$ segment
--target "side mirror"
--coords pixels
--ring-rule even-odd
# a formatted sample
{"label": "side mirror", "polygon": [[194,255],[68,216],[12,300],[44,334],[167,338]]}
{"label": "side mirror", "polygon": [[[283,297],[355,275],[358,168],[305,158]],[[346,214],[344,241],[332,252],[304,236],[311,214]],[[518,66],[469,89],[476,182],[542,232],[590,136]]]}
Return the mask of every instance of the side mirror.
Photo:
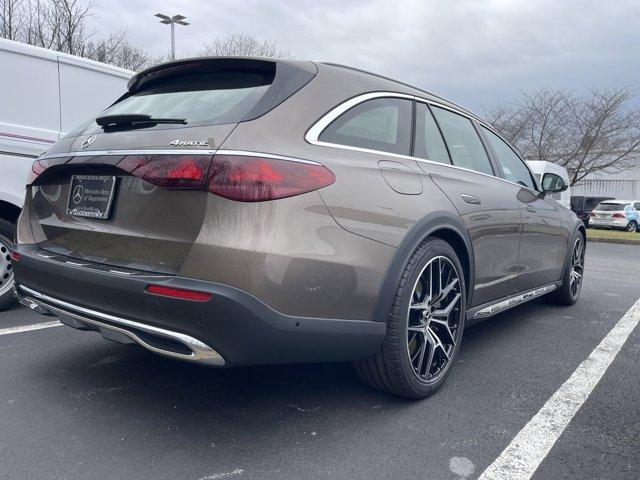
{"label": "side mirror", "polygon": [[543,193],[547,194],[556,193],[562,192],[568,189],[568,185],[567,185],[562,177],[556,174],[550,173],[545,173],[542,179],[542,187]]}

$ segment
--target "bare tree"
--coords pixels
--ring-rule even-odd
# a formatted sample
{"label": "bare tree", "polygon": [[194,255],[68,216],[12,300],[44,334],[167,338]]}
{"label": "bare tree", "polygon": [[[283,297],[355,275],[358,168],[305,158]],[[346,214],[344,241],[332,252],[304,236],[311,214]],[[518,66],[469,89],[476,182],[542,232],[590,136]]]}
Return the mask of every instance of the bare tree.
{"label": "bare tree", "polygon": [[205,45],[201,55],[208,56],[245,56],[286,58],[290,56],[289,52],[278,51],[276,42],[260,41],[250,35],[240,34],[236,33],[224,38],[217,38],[210,43]]}
{"label": "bare tree", "polygon": [[0,36],[12,40],[17,40],[23,28],[25,23],[24,0],[0,0]]}
{"label": "bare tree", "polygon": [[640,165],[640,110],[632,106],[633,92],[628,88],[603,88],[592,90],[589,94],[580,96],[569,90],[540,89],[523,93],[519,103],[499,106],[486,112],[487,119],[529,160],[546,160],[555,162],[567,168],[572,186],[594,172],[616,173]]}
{"label": "bare tree", "polygon": [[125,30],[109,34],[105,37],[97,38],[97,30],[89,30],[89,20],[95,7],[95,0],[90,0],[85,3],[78,0],[0,0],[0,33],[2,37],[34,45],[88,58],[134,70],[140,69],[150,63],[149,55],[142,49],[127,42]]}

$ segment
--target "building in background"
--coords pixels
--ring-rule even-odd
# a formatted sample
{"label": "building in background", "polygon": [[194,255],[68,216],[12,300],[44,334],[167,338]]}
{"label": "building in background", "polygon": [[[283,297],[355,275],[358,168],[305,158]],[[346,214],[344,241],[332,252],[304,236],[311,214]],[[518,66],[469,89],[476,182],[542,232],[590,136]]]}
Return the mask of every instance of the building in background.
{"label": "building in background", "polygon": [[631,200],[640,199],[640,167],[616,174],[595,173],[589,176],[578,184],[572,186],[572,195],[579,196],[606,197],[618,199],[626,199]]}

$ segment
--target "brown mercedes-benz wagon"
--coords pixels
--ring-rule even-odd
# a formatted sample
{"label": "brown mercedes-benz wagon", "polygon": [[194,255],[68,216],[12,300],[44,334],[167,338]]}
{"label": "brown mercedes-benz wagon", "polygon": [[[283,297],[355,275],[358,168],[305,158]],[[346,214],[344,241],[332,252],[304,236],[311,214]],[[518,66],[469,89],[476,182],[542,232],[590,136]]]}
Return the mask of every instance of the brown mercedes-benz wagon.
{"label": "brown mercedes-benz wagon", "polygon": [[165,356],[216,366],[319,361],[353,361],[360,376],[370,385],[407,397],[427,397],[443,383],[458,353],[465,326],[544,294],[563,305],[574,304],[580,293],[586,239],[582,221],[545,194],[566,189],[561,178],[549,173],[538,183],[518,154],[482,119],[442,98],[399,82],[339,65],[249,58],[196,58],[167,63],[139,73],[130,81],[127,92],[97,118],[62,139],[33,164],[12,258],[18,296],[25,305],[42,314],[55,316],[73,328],[98,331],[107,339],[137,344]]}

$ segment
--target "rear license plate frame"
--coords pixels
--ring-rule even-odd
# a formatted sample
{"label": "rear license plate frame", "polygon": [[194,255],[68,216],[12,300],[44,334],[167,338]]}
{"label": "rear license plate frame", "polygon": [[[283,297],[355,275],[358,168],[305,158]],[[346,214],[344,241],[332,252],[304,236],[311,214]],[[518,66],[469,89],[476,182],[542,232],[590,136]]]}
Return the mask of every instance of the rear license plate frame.
{"label": "rear license plate frame", "polygon": [[67,204],[67,214],[71,216],[105,220],[109,218],[111,213],[116,187],[117,178],[113,175],[72,175],[69,188],[69,196]]}

